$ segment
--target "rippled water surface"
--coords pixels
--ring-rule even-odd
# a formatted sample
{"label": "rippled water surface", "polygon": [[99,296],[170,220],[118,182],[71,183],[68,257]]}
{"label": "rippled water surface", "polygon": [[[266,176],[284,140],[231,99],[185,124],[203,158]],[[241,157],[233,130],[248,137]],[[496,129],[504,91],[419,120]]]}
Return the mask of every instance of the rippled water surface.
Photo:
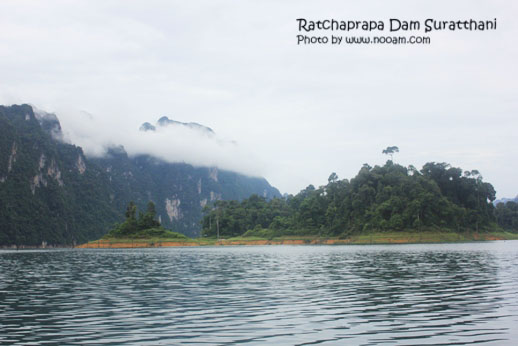
{"label": "rippled water surface", "polygon": [[188,343],[229,344],[239,342],[255,344],[342,344],[363,345],[384,343],[403,344],[468,344],[473,343],[518,344],[518,241],[484,243],[370,246],[311,246],[211,247],[111,250],[106,249],[21,251],[0,251],[0,344],[77,344],[97,343],[169,344]]}

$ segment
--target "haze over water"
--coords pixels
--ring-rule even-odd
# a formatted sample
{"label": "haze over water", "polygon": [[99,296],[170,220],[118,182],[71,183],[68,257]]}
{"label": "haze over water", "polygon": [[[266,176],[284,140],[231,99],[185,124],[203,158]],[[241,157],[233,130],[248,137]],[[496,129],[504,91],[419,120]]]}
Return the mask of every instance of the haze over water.
{"label": "haze over water", "polygon": [[19,251],[0,251],[0,344],[76,344],[99,343],[169,344],[190,343],[228,344],[239,342],[253,344],[344,344],[365,345],[382,343],[413,344],[469,344],[473,343],[514,344],[518,339],[518,240],[486,243],[370,246],[273,246],[209,247],[114,250],[107,249]]}

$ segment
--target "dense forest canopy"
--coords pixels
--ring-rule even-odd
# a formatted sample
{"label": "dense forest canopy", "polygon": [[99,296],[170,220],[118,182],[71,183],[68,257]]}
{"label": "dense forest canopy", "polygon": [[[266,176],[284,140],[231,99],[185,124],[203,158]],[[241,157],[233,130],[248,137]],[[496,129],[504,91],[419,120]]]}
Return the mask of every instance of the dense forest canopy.
{"label": "dense forest canopy", "polygon": [[139,212],[137,218],[137,206],[132,200],[128,205],[125,214],[125,221],[122,223],[117,225],[112,229],[103,237],[108,239],[115,238],[149,238],[153,237],[168,238],[176,238],[187,239],[187,237],[182,234],[170,231],[162,227],[160,223],[156,218],[156,209],[155,204],[151,201],[147,203],[146,213]]}
{"label": "dense forest canopy", "polygon": [[[257,193],[267,197],[280,196],[279,191],[262,178],[250,177],[234,172],[222,170],[212,167],[196,167],[183,163],[170,163],[146,154],[130,157],[121,146],[112,146],[103,157],[86,157],[80,147],[64,142],[60,123],[56,115],[34,110],[31,105],[0,106],[0,247],[11,246],[72,245],[103,237],[114,223],[122,218],[127,204],[131,201],[144,211],[149,200],[156,202],[156,213],[163,226],[190,236],[199,236],[203,205],[217,199],[241,199]],[[185,126],[202,126],[190,124]]]}
{"label": "dense forest canopy", "polygon": [[[312,184],[295,195],[282,199],[276,198],[268,201],[256,195],[242,201],[219,201],[205,208],[205,215],[202,222],[203,235],[211,237],[215,236],[228,237],[244,235],[254,235],[265,236],[278,235],[311,234],[325,236],[343,236],[368,231],[397,231],[446,230],[459,232],[466,231],[481,231],[495,229],[496,225],[495,209],[492,203],[495,199],[495,190],[491,184],[483,181],[481,174],[477,171],[463,171],[446,163],[429,162],[419,171],[414,166],[404,167],[390,160],[383,166],[371,167],[365,163],[355,178],[340,180],[334,172],[329,177],[327,185],[315,188]],[[399,150],[389,147],[386,154],[393,154]],[[509,220],[510,216],[501,216],[502,220]]]}
{"label": "dense forest canopy", "polygon": [[101,237],[106,232],[107,226],[118,220],[119,212],[111,205],[109,181],[102,171],[87,161],[81,148],[56,140],[55,135],[60,128],[57,118],[37,118],[31,106],[26,105],[7,107],[0,106],[0,246],[55,244],[74,244]]}
{"label": "dense forest canopy", "polygon": [[506,203],[497,203],[495,210],[495,215],[498,225],[507,230],[518,231],[518,202],[510,201]]}

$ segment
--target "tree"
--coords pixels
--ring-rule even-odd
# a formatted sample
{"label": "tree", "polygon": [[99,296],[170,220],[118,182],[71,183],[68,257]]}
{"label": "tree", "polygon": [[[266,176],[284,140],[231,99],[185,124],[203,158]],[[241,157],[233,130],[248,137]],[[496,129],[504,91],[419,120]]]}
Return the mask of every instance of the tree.
{"label": "tree", "polygon": [[137,208],[134,202],[132,200],[128,205],[125,213],[126,219],[118,228],[119,229],[115,231],[123,235],[128,235],[138,231],[138,222],[136,216],[137,212]]}
{"label": "tree", "polygon": [[156,220],[155,219],[156,215],[156,211],[155,204],[151,201],[149,201],[147,206],[146,213],[140,216],[138,224],[140,225],[138,226],[139,230],[141,230],[155,228],[160,227],[160,222]]}
{"label": "tree", "polygon": [[334,172],[329,176],[328,181],[330,183],[335,183],[338,179],[338,177],[336,173]]}
{"label": "tree", "polygon": [[[310,235],[343,236],[366,231],[414,231],[424,231],[430,229],[450,230],[460,232],[470,230],[488,230],[494,227],[495,214],[492,202],[497,195],[492,185],[482,181],[481,173],[475,170],[463,175],[463,171],[446,163],[429,162],[419,171],[413,166],[405,167],[388,160],[385,165],[372,167],[364,165],[352,180],[339,180],[334,172],[329,176],[327,185],[316,188],[312,184],[294,196],[283,199],[266,200],[260,196],[254,195],[242,201],[218,201],[214,209],[206,208],[203,223],[203,234],[212,237],[226,237],[243,235],[252,236]],[[500,205],[496,213],[498,222],[503,228],[518,230],[518,205],[512,203],[507,207]],[[397,152],[395,148],[388,147],[387,152]]]}
{"label": "tree", "polygon": [[126,219],[131,220],[135,220],[136,218],[137,207],[133,201],[131,201],[128,205],[125,213]]}
{"label": "tree", "polygon": [[155,219],[156,215],[156,211],[155,204],[150,201],[147,206],[146,213],[139,212],[139,218],[136,217],[137,211],[137,207],[133,201],[128,204],[125,215],[126,217],[125,221],[121,224],[115,226],[107,235],[112,237],[129,236],[133,236],[138,235],[141,231],[145,231],[148,235],[152,234],[156,236],[165,235],[168,231],[162,228],[160,222]]}
{"label": "tree", "polygon": [[411,165],[409,165],[407,169],[408,169],[408,171],[411,175],[418,174],[419,174],[419,172],[415,166]]}
{"label": "tree", "polygon": [[516,232],[518,231],[518,203],[512,201],[508,201],[510,202],[504,203],[500,202],[496,207],[495,212],[496,219],[498,223],[498,225],[506,230]]}
{"label": "tree", "polygon": [[156,215],[156,211],[155,204],[151,201],[149,201],[147,206],[147,210],[146,213],[150,215],[154,218]]}
{"label": "tree", "polygon": [[381,154],[390,155],[391,161],[393,161],[393,154],[399,152],[399,148],[396,146],[389,146],[381,152],[383,153]]}

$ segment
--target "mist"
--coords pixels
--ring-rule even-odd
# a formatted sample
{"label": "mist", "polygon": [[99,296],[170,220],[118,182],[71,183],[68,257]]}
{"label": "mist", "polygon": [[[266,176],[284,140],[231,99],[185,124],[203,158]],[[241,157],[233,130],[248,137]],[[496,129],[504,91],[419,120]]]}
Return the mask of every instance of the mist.
{"label": "mist", "polygon": [[124,121],[116,122],[110,117],[99,117],[85,111],[79,111],[67,110],[62,118],[57,114],[59,120],[63,119],[61,123],[65,141],[82,147],[86,156],[95,157],[102,157],[106,155],[109,148],[122,145],[129,156],[149,155],[170,163],[184,163],[199,167],[217,167],[224,170],[234,171],[250,176],[261,176],[261,164],[252,152],[248,152],[236,142],[218,135],[218,133],[208,131],[203,128],[194,128],[180,124],[163,126],[150,119],[145,120],[156,127],[154,131],[144,131],[140,129],[141,124],[137,125],[134,121]]}

